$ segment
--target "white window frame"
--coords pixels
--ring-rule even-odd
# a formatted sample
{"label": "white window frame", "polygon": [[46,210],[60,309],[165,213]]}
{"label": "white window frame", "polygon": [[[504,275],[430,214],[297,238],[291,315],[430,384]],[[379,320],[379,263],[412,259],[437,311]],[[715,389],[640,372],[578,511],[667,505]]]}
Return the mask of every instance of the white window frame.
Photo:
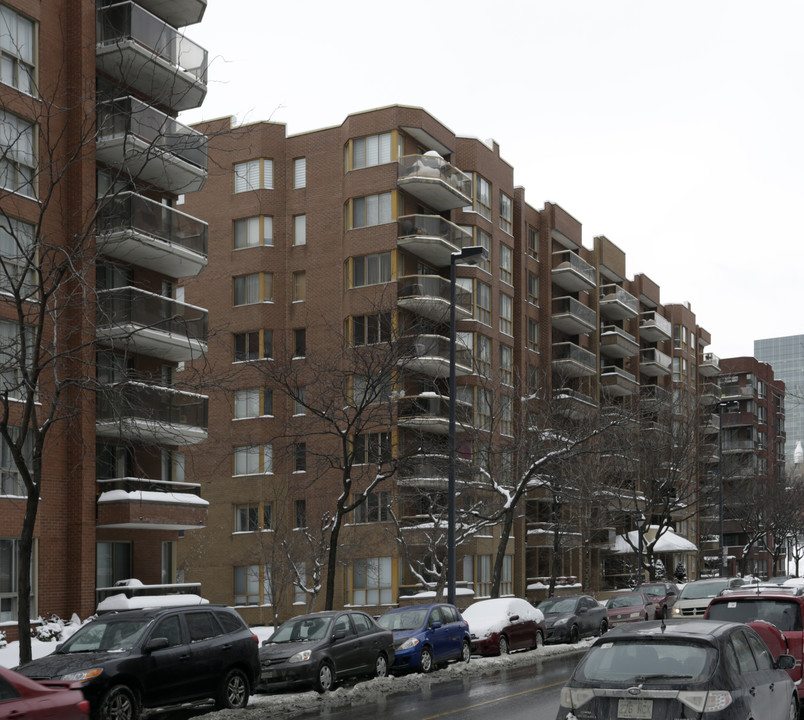
{"label": "white window frame", "polygon": [[297,189],[306,188],[306,157],[301,157],[299,158],[295,158],[293,162],[293,188]]}
{"label": "white window frame", "polygon": [[273,159],[265,158],[258,158],[234,164],[234,193],[239,193],[259,189],[273,189]]}

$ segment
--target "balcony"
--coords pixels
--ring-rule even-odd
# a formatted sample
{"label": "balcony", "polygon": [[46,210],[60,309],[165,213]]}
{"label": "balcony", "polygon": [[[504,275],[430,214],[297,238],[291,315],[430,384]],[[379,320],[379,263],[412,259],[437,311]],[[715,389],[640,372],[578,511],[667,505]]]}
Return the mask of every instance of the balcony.
{"label": "balcony", "polygon": [[96,68],[112,78],[122,87],[131,89],[147,98],[176,112],[198,107],[202,104],[207,91],[207,51],[185,37],[173,27],[134,2],[121,2],[96,9]]}
{"label": "balcony", "polygon": [[[450,281],[437,275],[414,275],[399,278],[397,285],[398,306],[437,323],[449,323],[450,295]],[[473,315],[472,304],[472,292],[456,285],[455,291],[456,309],[456,320],[462,320],[471,319]]]}
{"label": "balcony", "polygon": [[671,322],[662,316],[656,310],[651,310],[640,313],[640,338],[648,342],[662,342],[670,339],[672,335],[672,327]]}
{"label": "balcony", "polygon": [[438,212],[461,208],[472,205],[471,179],[437,154],[402,156],[398,162],[398,186],[405,191],[429,207]]}
{"label": "balcony", "polygon": [[753,412],[733,412],[727,411],[722,413],[722,427],[741,427],[752,426],[756,424],[760,424]]}
{"label": "balcony", "polygon": [[197,275],[207,266],[207,246],[208,228],[207,223],[177,210],[134,193],[126,192],[101,201],[98,211],[96,243],[99,251],[109,257],[156,271],[174,278],[192,277]]}
{"label": "balcony", "polygon": [[565,388],[554,389],[553,396],[553,403],[557,412],[573,419],[580,419],[588,417],[591,412],[597,409],[597,403],[589,396],[571,388]]}
{"label": "balcony", "polygon": [[639,384],[634,375],[616,366],[604,366],[601,370],[600,381],[602,390],[608,395],[616,397],[629,396],[639,393]]}
{"label": "balcony", "polygon": [[208,423],[207,416],[208,397],[200,395],[134,381],[126,381],[103,386],[96,394],[96,434],[101,437],[170,445],[196,444],[206,440]]}
{"label": "balcony", "polygon": [[132,97],[125,97],[99,103],[97,107],[98,129],[96,152],[97,160],[109,166],[116,168],[135,181],[147,183],[175,194],[197,191],[204,185],[207,175],[207,137]]}
{"label": "balcony", "polygon": [[702,443],[699,447],[699,460],[703,463],[712,463],[719,462],[720,457],[718,445],[715,443]]}
{"label": "balcony", "polygon": [[654,384],[642,384],[640,391],[640,403],[643,409],[647,412],[658,412],[660,408],[665,407],[671,402],[672,396],[670,392],[664,388]]}
{"label": "balcony", "polygon": [[[433,377],[449,377],[450,342],[448,338],[438,335],[423,335],[406,338],[410,345],[410,353],[400,360],[398,364],[408,371],[418,372]],[[473,360],[471,350],[457,341],[456,346],[456,376],[463,376],[473,374]]]}
{"label": "balcony", "polygon": [[206,525],[208,502],[200,497],[200,484],[172,482],[127,477],[128,478],[97,479],[99,493],[96,524],[99,528],[163,530],[176,531],[200,529]]}
{"label": "balcony", "polygon": [[553,372],[564,378],[590,376],[597,374],[597,366],[595,354],[573,343],[567,342],[553,344],[552,363]]}
{"label": "balcony", "polygon": [[642,375],[653,377],[668,375],[671,373],[672,363],[671,357],[655,348],[645,348],[640,351],[640,371]]}
{"label": "balcony", "polygon": [[109,346],[174,362],[193,360],[205,354],[207,348],[208,324],[208,314],[205,309],[132,287],[122,287],[98,291],[96,336]]}
{"label": "balcony", "polygon": [[553,253],[552,282],[567,291],[572,292],[591,291],[596,285],[596,269],[574,252],[566,250]]}
{"label": "balcony", "polygon": [[702,420],[701,427],[703,433],[709,435],[719,433],[721,428],[720,417],[718,413],[704,413]]}
{"label": "balcony", "polygon": [[[397,408],[398,426],[447,436],[449,428],[449,398],[435,393],[426,393],[420,395],[403,397],[398,400]],[[473,418],[473,407],[468,403],[456,401],[456,428],[470,430]]]}
{"label": "balcony", "polygon": [[704,353],[701,361],[699,364],[699,373],[704,376],[709,377],[718,376],[721,372],[721,367],[720,358],[713,353]]}
{"label": "balcony", "polygon": [[[397,484],[402,487],[410,487],[446,491],[448,486],[449,466],[449,456],[438,454],[425,454],[411,457],[402,461],[398,473]],[[471,477],[471,463],[467,459],[456,457],[456,482]]]}
{"label": "balcony", "polygon": [[613,320],[624,320],[634,318],[639,314],[639,302],[637,298],[619,286],[614,284],[601,286],[600,291],[600,313],[607,318]]}
{"label": "balcony", "polygon": [[639,345],[634,336],[617,326],[611,325],[607,325],[602,328],[600,336],[600,353],[608,357],[615,358],[624,358],[636,356],[639,352]]}
{"label": "balcony", "polygon": [[554,523],[547,522],[529,521],[526,527],[526,543],[528,548],[533,548],[552,547],[554,540]]}
{"label": "balcony", "polygon": [[164,20],[172,26],[177,28],[200,23],[203,17],[207,6],[207,0],[138,0],[138,4],[145,8],[150,12]]}
{"label": "balcony", "polygon": [[464,244],[471,242],[471,235],[453,223],[437,215],[425,215],[418,214],[402,216],[398,221],[398,247],[424,260],[435,267],[446,267],[450,265],[452,254],[460,251]]}
{"label": "balcony", "polygon": [[710,406],[720,401],[721,395],[720,387],[715,382],[706,382],[701,384],[701,401],[703,405]]}
{"label": "balcony", "polygon": [[552,299],[552,326],[569,335],[576,335],[587,334],[594,331],[597,326],[597,319],[595,311],[589,308],[574,298],[567,296]]}

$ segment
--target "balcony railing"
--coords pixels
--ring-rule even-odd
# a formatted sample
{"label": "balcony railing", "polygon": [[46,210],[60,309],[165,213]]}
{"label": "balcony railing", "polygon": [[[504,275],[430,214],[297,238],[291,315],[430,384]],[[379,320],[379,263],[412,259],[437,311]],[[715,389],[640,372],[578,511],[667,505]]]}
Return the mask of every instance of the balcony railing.
{"label": "balcony railing", "polygon": [[617,326],[609,325],[601,328],[600,341],[600,347],[601,353],[609,357],[620,358],[632,357],[637,355],[639,351],[639,346],[634,336]]}
{"label": "balcony railing", "polygon": [[565,290],[576,292],[593,289],[596,284],[596,269],[584,260],[576,253],[569,250],[553,252],[552,282]]}
{"label": "balcony railing", "polygon": [[[438,335],[418,335],[405,338],[406,343],[409,343],[410,350],[399,363],[406,370],[418,372],[435,377],[445,377],[449,376],[450,343],[448,338]],[[456,376],[470,375],[473,371],[473,359],[471,350],[461,343],[456,343]]]}
{"label": "balcony railing", "polygon": [[124,97],[99,103],[97,107],[98,128],[97,157],[103,163],[126,171],[133,179],[146,182],[170,192],[183,193],[198,190],[203,186],[207,175],[207,137],[180,123],[173,118],[132,97]]}
{"label": "balcony railing", "polygon": [[[437,275],[414,275],[399,278],[397,286],[398,298],[398,305],[419,315],[439,323],[449,323],[450,281]],[[472,292],[456,285],[455,291],[456,311],[456,319],[472,319]]]}
{"label": "balcony railing", "polygon": [[132,192],[125,192],[102,200],[98,209],[97,226],[97,242],[101,252],[110,257],[154,270],[175,278],[195,276],[207,265],[207,249],[208,227],[207,223],[161,203],[154,201]]}
{"label": "balcony railing", "polygon": [[208,314],[205,309],[133,287],[129,286],[98,291],[96,334],[115,347],[124,347],[137,352],[177,362],[191,360],[200,356],[206,351],[208,332]]}
{"label": "balcony railing", "polygon": [[704,353],[700,364],[699,365],[699,371],[701,375],[709,377],[719,375],[721,372],[721,362],[719,357],[713,353]]}
{"label": "balcony railing", "polygon": [[452,253],[458,252],[463,246],[471,241],[471,235],[455,224],[437,215],[414,214],[400,217],[398,221],[398,241],[399,247],[421,258],[436,267],[445,267],[449,265]]}
{"label": "balcony railing", "polygon": [[575,335],[586,334],[596,329],[597,321],[595,311],[589,308],[574,298],[567,296],[552,299],[552,323],[554,327],[569,335]]}
{"label": "balcony railing", "polygon": [[127,1],[99,7],[96,12],[96,62],[98,69],[113,77],[125,87],[131,87],[156,102],[164,103],[175,111],[198,107],[203,102],[207,87],[208,54],[206,50],[190,40],[173,27],[134,2]]}
{"label": "balcony railing", "polygon": [[629,396],[638,393],[639,389],[639,384],[633,374],[615,366],[606,366],[601,369],[601,385],[608,394],[612,396]]}
{"label": "balcony railing", "polygon": [[596,375],[597,370],[595,354],[573,343],[567,342],[553,344],[552,366],[554,371],[565,377],[575,377]]}
{"label": "balcony railing", "polygon": [[618,320],[634,318],[639,314],[639,302],[637,298],[619,286],[614,284],[601,286],[600,291],[600,310],[601,314],[609,318]]}
{"label": "balcony railing", "polygon": [[662,316],[656,310],[652,310],[641,313],[640,318],[640,335],[641,339],[651,342],[660,342],[670,339],[672,332],[672,326],[670,321]]}
{"label": "balcony railing", "polygon": [[398,163],[398,186],[420,200],[429,207],[439,212],[468,206],[472,204],[471,179],[465,174],[437,154],[431,155],[426,154],[400,157]]}
{"label": "balcony railing", "polygon": [[588,395],[571,388],[564,387],[553,390],[553,402],[558,412],[574,419],[580,419],[588,416],[597,406],[592,397]]}
{"label": "balcony railing", "polygon": [[207,0],[137,0],[139,4],[174,27],[178,28],[199,23],[203,18],[207,4]]}
{"label": "balcony railing", "polygon": [[171,445],[195,444],[207,438],[208,397],[136,381],[124,381],[103,386],[96,394],[96,434],[102,437],[117,437]]}
{"label": "balcony railing", "polygon": [[655,348],[645,348],[640,351],[640,370],[643,375],[652,376],[659,376],[671,374],[672,360],[669,356]]}
{"label": "balcony railing", "polygon": [[[447,434],[449,421],[449,397],[432,393],[400,398],[397,403],[397,412],[399,425],[401,426],[439,434]],[[460,401],[456,401],[456,425],[463,428],[470,427],[473,419],[473,410],[471,405]]]}

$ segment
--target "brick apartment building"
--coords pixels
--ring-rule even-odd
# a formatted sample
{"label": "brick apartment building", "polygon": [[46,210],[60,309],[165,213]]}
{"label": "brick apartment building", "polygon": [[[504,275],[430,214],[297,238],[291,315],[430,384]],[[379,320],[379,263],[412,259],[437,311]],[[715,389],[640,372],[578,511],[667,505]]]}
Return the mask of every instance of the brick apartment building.
{"label": "brick apartment building", "polygon": [[[691,504],[671,510],[674,531],[700,549],[699,492],[714,462],[706,419],[717,411],[719,359],[705,350],[711,340],[687,304],[662,304],[659,285],[644,274],[628,278],[625,253],[603,235],[584,245],[581,224],[557,204],[529,205],[498,145],[458,136],[421,108],[395,106],[351,114],[341,125],[287,137],[283,124],[264,122],[234,128],[228,118],[195,127],[209,138],[210,173],[203,191],[187,195],[182,209],[209,221],[209,264],[202,277],[185,283],[187,301],[211,308],[207,368],[221,382],[210,393],[210,439],[188,452],[188,465],[210,503],[208,526],[178,543],[183,579],[200,583],[209,600],[234,604],[254,624],[301,611],[310,598],[305,589],[316,575],[315,550],[294,557],[291,546],[333,506],[343,487],[337,473],[312,467],[328,453],[310,409],[315,403],[296,387],[278,387],[283,378],[314,374],[343,351],[388,341],[384,324],[412,342],[393,384],[394,411],[385,433],[376,433],[373,455],[365,438],[349,438],[364,456],[354,467],[356,493],[373,475],[384,444],[408,460],[372,495],[372,503],[350,514],[340,536],[335,605],[358,604],[377,610],[423,588],[394,535],[408,533],[407,553],[430,557],[421,523],[445,502],[449,340],[448,316],[450,255],[467,246],[484,246],[491,257],[478,266],[458,265],[456,281],[458,458],[478,470],[484,447],[512,448],[534,396],[571,427],[606,408],[617,408],[661,437],[658,407],[681,407],[693,424],[694,467],[687,471]],[[504,552],[502,592],[534,597],[553,574],[593,590],[616,586],[634,567],[617,549],[617,536],[641,524],[647,536],[659,510],[637,521],[638,508],[591,503],[556,552],[551,539],[551,495],[535,486],[518,512]],[[458,546],[457,585],[478,597],[488,594],[500,529],[493,526]],[[704,568],[703,549],[666,554],[656,551],[663,564],[684,562],[691,578]],[[462,503],[470,496],[472,472],[458,467]],[[279,573],[290,562],[301,575]],[[619,462],[612,451],[605,459],[610,469]],[[592,463],[581,475],[597,477]],[[312,432],[304,443],[305,422]]]}
{"label": "brick apartment building", "polygon": [[[0,231],[4,261],[0,305],[4,402],[11,426],[22,424],[25,404],[18,401],[20,368],[14,352],[32,330],[43,287],[15,302],[13,264],[34,275],[34,262],[52,270],[55,256],[70,257],[71,266],[43,313],[44,349],[57,355],[38,380],[37,410],[40,423],[52,407],[63,407],[45,443],[39,506],[33,541],[31,615],[90,616],[107,588],[122,579],[136,578],[157,592],[176,589],[176,545],[180,531],[203,527],[207,511],[197,483],[184,482],[181,446],[203,441],[207,435],[206,396],[181,388],[175,370],[206,352],[206,310],[183,302],[177,281],[198,274],[206,265],[206,224],[174,208],[177,195],[202,188],[206,178],[206,138],[174,120],[180,110],[200,106],[206,92],[207,53],[176,29],[202,20],[207,0],[101,2],[11,0],[0,3],[0,31],[3,152]],[[4,446],[0,502],[0,622],[13,639],[19,600],[20,541],[28,493],[9,451]]]}

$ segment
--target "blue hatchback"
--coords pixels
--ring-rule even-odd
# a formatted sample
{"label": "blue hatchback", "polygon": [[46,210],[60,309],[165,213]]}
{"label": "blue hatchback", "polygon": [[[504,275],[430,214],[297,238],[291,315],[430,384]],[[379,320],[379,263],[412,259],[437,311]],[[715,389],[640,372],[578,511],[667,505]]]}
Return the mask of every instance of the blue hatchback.
{"label": "blue hatchback", "polygon": [[379,625],[394,632],[395,660],[391,670],[397,672],[416,670],[426,673],[450,661],[458,661],[469,662],[471,654],[471,644],[469,626],[455,606],[447,603],[437,603],[392,609],[383,614],[378,620]]}

